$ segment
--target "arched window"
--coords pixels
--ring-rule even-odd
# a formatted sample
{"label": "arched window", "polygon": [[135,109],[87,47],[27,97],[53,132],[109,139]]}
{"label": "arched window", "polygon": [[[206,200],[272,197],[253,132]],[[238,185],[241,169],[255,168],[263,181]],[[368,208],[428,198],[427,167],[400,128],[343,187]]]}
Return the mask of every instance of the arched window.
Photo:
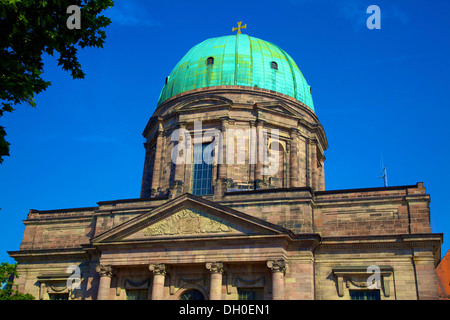
{"label": "arched window", "polygon": [[278,70],[278,66],[276,62],[274,61],[272,61],[271,64],[271,68],[277,70]]}
{"label": "arched window", "polygon": [[213,57],[209,57],[206,62],[206,64],[207,66],[215,64],[214,63],[214,58]]}
{"label": "arched window", "polygon": [[205,300],[204,296],[203,295],[199,290],[195,289],[190,289],[185,291],[180,295],[179,299],[182,300]]}

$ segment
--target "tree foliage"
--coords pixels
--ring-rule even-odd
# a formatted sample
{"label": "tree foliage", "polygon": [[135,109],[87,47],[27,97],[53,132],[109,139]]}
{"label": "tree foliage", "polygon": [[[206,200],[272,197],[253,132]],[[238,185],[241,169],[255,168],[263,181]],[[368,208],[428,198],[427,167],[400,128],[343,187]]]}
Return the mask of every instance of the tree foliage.
{"label": "tree foliage", "polygon": [[[33,300],[36,298],[32,295],[27,293],[25,294],[19,293],[17,289],[17,285],[14,284],[14,278],[18,278],[17,264],[1,263],[0,262],[0,300]],[[2,290],[1,288],[4,287]]]}
{"label": "tree foliage", "polygon": [[[51,83],[42,79],[43,67],[42,55],[46,53],[52,56],[57,55],[58,64],[64,70],[70,72],[73,79],[82,79],[85,75],[77,58],[78,49],[88,47],[102,47],[107,36],[103,29],[111,23],[110,19],[100,14],[104,10],[114,5],[112,0],[0,0],[0,117],[6,112],[14,111],[13,106],[20,104],[26,104],[36,107],[34,96],[44,91]],[[66,22],[71,15],[66,9],[72,5],[77,5],[81,11],[81,29],[69,29]],[[0,126],[0,164],[5,156],[9,156],[9,143],[4,140],[6,133],[4,128]]]}

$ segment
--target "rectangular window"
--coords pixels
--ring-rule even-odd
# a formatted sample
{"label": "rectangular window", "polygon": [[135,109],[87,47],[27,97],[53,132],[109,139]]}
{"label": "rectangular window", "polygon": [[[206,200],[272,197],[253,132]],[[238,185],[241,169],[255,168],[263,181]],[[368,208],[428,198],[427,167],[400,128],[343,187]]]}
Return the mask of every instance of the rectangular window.
{"label": "rectangular window", "polygon": [[52,300],[68,300],[69,298],[69,293],[49,293],[49,299]]}
{"label": "rectangular window", "polygon": [[126,292],[126,300],[147,300],[148,298],[148,290],[146,289],[127,289]]}
{"label": "rectangular window", "polygon": [[192,193],[195,195],[208,195],[212,193],[212,164],[209,164],[204,161],[203,156],[204,151],[208,144],[194,144],[194,154],[193,173]]}
{"label": "rectangular window", "polygon": [[380,290],[350,290],[350,294],[351,300],[381,300],[380,294]]}
{"label": "rectangular window", "polygon": [[238,294],[238,300],[263,300],[264,298],[264,288],[237,288]]}

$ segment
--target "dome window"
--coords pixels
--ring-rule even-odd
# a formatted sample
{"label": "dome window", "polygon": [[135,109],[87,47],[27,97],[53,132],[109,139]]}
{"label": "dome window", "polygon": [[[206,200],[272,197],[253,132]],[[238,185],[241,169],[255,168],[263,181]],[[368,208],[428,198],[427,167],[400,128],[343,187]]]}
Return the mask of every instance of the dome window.
{"label": "dome window", "polygon": [[214,58],[213,57],[209,57],[206,62],[206,64],[207,66],[215,64],[214,63]]}
{"label": "dome window", "polygon": [[274,61],[272,61],[271,64],[271,68],[277,70],[278,70],[278,66],[276,62]]}

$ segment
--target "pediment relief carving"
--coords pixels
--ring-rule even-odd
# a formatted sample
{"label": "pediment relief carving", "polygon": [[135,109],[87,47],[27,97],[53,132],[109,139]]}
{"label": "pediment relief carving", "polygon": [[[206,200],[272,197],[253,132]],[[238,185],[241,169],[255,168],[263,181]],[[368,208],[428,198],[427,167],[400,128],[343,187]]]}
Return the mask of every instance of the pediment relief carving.
{"label": "pediment relief carving", "polygon": [[225,220],[205,213],[196,209],[184,209],[144,229],[142,233],[145,237],[163,235],[178,235],[201,234],[228,233],[243,233],[238,230],[236,226]]}

